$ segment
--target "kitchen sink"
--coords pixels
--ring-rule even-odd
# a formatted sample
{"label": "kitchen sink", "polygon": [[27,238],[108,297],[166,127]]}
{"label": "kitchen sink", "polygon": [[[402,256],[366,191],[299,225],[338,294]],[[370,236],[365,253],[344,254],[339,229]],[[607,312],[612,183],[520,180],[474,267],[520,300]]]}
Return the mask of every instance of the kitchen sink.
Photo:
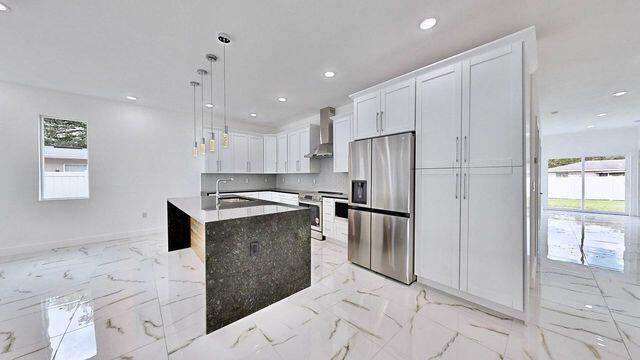
{"label": "kitchen sink", "polygon": [[218,200],[222,203],[237,203],[254,201],[255,200],[239,197],[222,197]]}

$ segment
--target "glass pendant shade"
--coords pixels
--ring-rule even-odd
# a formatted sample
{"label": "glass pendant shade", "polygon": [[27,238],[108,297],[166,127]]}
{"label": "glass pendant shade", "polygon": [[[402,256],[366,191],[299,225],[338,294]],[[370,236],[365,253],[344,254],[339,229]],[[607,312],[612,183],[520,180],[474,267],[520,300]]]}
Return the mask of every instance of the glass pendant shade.
{"label": "glass pendant shade", "polygon": [[194,158],[197,158],[198,154],[198,146],[197,142],[194,142],[194,146],[192,150],[192,154]]}
{"label": "glass pendant shade", "polygon": [[206,151],[206,146],[205,139],[203,136],[202,141],[199,147],[199,151],[201,155],[204,155]]}
{"label": "glass pendant shade", "polygon": [[229,137],[228,128],[225,124],[225,127],[223,135],[223,146],[224,148],[228,148],[229,146]]}
{"label": "glass pendant shade", "polygon": [[211,134],[211,138],[209,142],[209,151],[211,152],[215,152],[216,150],[216,144],[215,133],[212,132]]}

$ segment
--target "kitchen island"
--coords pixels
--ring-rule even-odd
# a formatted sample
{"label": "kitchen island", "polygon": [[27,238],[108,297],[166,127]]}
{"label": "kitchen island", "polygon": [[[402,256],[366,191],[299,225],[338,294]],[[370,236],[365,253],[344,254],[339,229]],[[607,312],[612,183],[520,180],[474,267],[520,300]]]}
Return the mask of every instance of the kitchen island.
{"label": "kitchen island", "polygon": [[214,196],[175,198],[167,199],[168,225],[168,251],[191,248],[205,264],[206,312],[206,332],[209,333],[310,286],[310,230],[308,209],[301,207],[234,195],[221,196],[219,203]]}

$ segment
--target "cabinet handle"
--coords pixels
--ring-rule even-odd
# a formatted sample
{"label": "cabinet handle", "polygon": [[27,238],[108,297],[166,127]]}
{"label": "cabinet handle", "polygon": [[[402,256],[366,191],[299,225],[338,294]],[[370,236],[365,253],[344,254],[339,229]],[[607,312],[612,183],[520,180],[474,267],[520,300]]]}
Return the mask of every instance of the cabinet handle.
{"label": "cabinet handle", "polygon": [[376,115],[376,132],[377,132],[381,131],[379,129],[379,112],[377,112]]}
{"label": "cabinet handle", "polygon": [[464,174],[463,185],[463,199],[467,199],[467,173]]}
{"label": "cabinet handle", "polygon": [[246,171],[249,172],[249,163],[247,160],[246,167]]}
{"label": "cabinet handle", "polygon": [[458,163],[459,163],[459,150],[460,152],[459,143],[459,136],[456,136],[456,155],[455,162]]}
{"label": "cabinet handle", "polygon": [[284,163],[285,172],[288,172],[288,164],[286,160]]}
{"label": "cabinet handle", "polygon": [[464,156],[464,162],[467,163],[468,159],[468,139],[466,135],[464,137],[464,150],[463,148]]}
{"label": "cabinet handle", "polygon": [[380,114],[380,133],[384,132],[383,131],[383,113],[385,112],[381,111]]}
{"label": "cabinet handle", "polygon": [[456,173],[455,193],[455,199],[458,199],[459,197],[459,173]]}

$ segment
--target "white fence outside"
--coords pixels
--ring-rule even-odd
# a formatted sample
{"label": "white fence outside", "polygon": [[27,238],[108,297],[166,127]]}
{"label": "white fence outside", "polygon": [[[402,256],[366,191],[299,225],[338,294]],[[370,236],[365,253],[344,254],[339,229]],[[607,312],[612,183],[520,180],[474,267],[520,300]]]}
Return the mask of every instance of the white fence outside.
{"label": "white fence outside", "polygon": [[[625,200],[625,176],[608,176],[604,177],[592,176],[585,176],[585,199],[620,200]],[[582,189],[581,176],[557,177],[549,173],[548,180],[548,198],[575,199],[581,199],[582,195]]]}
{"label": "white fence outside", "polygon": [[73,198],[87,198],[89,195],[88,172],[45,172],[42,181],[42,199],[48,199]]}

